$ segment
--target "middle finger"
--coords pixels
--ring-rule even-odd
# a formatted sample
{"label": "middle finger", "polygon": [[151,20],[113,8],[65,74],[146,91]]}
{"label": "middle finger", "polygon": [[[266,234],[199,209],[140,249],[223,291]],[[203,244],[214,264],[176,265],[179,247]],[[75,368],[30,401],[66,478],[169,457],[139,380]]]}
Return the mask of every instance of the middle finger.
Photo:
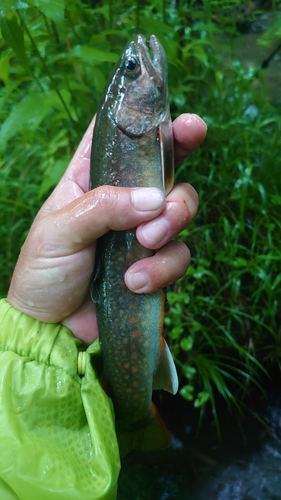
{"label": "middle finger", "polygon": [[147,248],[156,249],[160,248],[186,228],[197,212],[198,206],[198,196],[196,190],[189,184],[186,183],[175,186],[174,188],[169,194],[166,199],[165,208],[159,216],[148,222],[143,223],[138,226],[136,235],[140,243]]}

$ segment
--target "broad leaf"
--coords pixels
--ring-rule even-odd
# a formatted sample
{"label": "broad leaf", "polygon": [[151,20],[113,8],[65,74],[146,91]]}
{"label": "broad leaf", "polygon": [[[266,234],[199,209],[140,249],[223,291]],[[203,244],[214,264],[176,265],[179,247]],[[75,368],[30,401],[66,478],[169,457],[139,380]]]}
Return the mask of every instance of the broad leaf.
{"label": "broad leaf", "polygon": [[189,351],[193,348],[194,340],[193,336],[189,335],[188,337],[184,337],[180,342],[180,345],[183,351]]}
{"label": "broad leaf", "polygon": [[0,15],[3,16],[8,12],[12,10],[19,9],[24,9],[28,8],[28,3],[22,0],[1,0],[0,11]]}
{"label": "broad leaf", "polygon": [[115,62],[119,59],[119,55],[113,52],[102,51],[98,49],[91,47],[80,45],[76,45],[69,54],[71,57],[80,59],[80,60],[89,64],[93,64],[93,62]]}
{"label": "broad leaf", "polygon": [[25,51],[23,30],[18,23],[16,15],[14,15],[9,19],[5,17],[1,19],[1,29],[2,35],[8,46],[9,46],[13,49],[20,61],[23,66],[28,70],[28,63]]}
{"label": "broad leaf", "polygon": [[56,23],[59,23],[63,21],[64,17],[65,4],[65,0],[28,0],[28,3],[38,8],[45,16],[49,18]]}
{"label": "broad leaf", "polygon": [[23,101],[14,106],[10,114],[0,129],[0,149],[3,150],[9,140],[13,137],[20,131],[25,129],[28,130],[36,130],[51,109],[54,107],[61,109],[62,105],[55,91],[54,91],[43,94],[41,93],[32,94],[28,95]]}
{"label": "broad leaf", "polygon": [[57,160],[44,174],[42,183],[40,187],[38,195],[40,198],[52,188],[57,185],[65,171],[68,164],[71,158],[65,155],[64,157]]}

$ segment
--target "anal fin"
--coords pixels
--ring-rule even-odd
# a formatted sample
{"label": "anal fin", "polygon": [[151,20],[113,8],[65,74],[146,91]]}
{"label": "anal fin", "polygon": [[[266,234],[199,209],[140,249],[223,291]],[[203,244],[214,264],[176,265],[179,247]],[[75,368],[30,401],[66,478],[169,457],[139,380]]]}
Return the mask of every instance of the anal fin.
{"label": "anal fin", "polygon": [[173,358],[165,339],[161,337],[160,349],[160,353],[157,367],[153,377],[153,390],[162,389],[166,390],[174,395],[178,390],[178,378],[176,369]]}

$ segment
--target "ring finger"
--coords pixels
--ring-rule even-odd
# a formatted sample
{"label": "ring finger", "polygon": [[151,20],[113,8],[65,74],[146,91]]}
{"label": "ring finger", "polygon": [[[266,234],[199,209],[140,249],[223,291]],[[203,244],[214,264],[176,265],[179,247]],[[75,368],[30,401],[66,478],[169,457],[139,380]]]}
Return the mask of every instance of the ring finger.
{"label": "ring finger", "polygon": [[190,252],[184,243],[176,241],[170,241],[154,255],[151,257],[140,260],[131,266],[126,273],[124,278],[127,286],[130,290],[136,293],[149,293],[165,287],[174,282],[185,274],[190,262]]}

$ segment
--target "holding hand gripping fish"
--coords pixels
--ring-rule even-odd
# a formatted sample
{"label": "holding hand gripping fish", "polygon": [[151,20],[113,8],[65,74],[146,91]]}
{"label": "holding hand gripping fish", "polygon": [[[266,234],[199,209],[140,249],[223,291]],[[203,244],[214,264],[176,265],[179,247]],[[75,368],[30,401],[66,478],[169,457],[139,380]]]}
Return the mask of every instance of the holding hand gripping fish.
{"label": "holding hand gripping fish", "polygon": [[[151,400],[153,389],[164,389],[175,395],[178,388],[178,380],[172,356],[162,335],[165,297],[163,289],[146,295],[132,293],[125,285],[124,274],[134,262],[151,256],[154,252],[138,243],[135,228],[124,231],[111,231],[98,240],[95,274],[92,289],[92,298],[96,304],[99,333],[104,363],[104,378],[115,409],[117,433],[121,455],[133,449],[149,450],[166,448],[170,441],[169,434]],[[174,159],[172,127],[168,99],[166,58],[163,48],[155,36],[150,37],[151,58],[144,38],[140,34],[128,46],[117,65],[99,108],[93,138],[91,161],[91,189],[104,185],[128,187],[155,187],[167,194],[173,188],[173,163]]]}

